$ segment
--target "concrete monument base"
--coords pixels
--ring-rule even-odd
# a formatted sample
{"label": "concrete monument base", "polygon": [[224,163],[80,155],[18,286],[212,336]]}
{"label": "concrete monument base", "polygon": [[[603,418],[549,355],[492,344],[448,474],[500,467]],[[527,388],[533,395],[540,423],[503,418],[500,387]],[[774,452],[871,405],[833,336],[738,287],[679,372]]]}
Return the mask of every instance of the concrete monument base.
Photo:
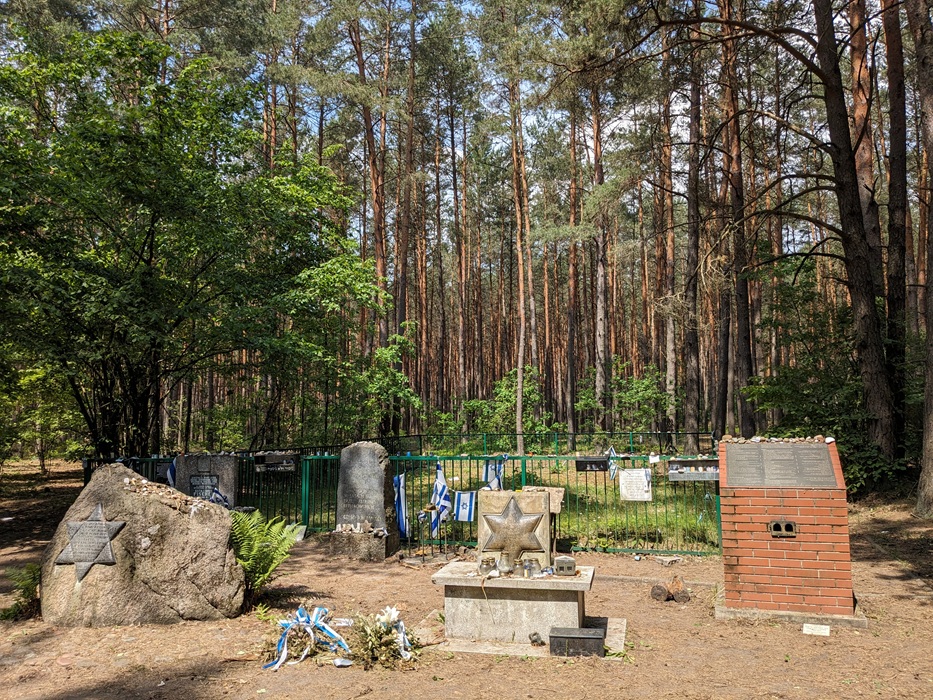
{"label": "concrete monument base", "polygon": [[380,562],[396,553],[399,549],[399,533],[390,533],[388,537],[377,537],[370,533],[333,532],[327,534],[329,553],[333,556],[347,557],[354,560]]}
{"label": "concrete monument base", "polygon": [[[511,643],[507,642],[446,638],[444,634],[443,614],[439,610],[434,610],[412,630],[420,641],[445,652],[458,652],[526,657],[551,657],[549,645],[534,645],[527,639],[522,642]],[[587,617],[584,621],[584,628],[601,628],[605,630],[606,661],[619,661],[625,659],[625,643],[627,623],[625,618]]]}
{"label": "concrete monument base", "polygon": [[530,634],[537,633],[545,643],[549,643],[548,633],[552,627],[583,627],[585,613],[584,594],[592,588],[594,567],[580,566],[576,576],[529,579],[515,577],[483,578],[478,574],[476,564],[471,562],[452,562],[433,575],[432,582],[444,587],[445,609],[445,635],[449,639],[496,641],[514,643],[527,643]]}

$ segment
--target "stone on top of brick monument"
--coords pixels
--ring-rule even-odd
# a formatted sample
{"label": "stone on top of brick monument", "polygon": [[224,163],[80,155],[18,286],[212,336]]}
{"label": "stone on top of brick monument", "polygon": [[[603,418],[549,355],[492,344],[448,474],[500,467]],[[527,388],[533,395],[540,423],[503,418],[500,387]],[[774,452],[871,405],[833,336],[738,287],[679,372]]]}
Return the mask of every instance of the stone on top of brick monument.
{"label": "stone on top of brick monument", "polygon": [[845,482],[834,439],[821,437],[789,439],[731,438],[720,443],[720,487],[724,581],[724,602],[715,610],[718,618],[767,614],[799,621],[832,620],[837,624],[864,626],[865,618],[856,615],[852,580]]}
{"label": "stone on top of brick monument", "polygon": [[331,553],[363,561],[381,561],[399,550],[399,534],[394,501],[394,471],[385,448],[377,443],[367,442],[358,442],[343,449],[340,456],[338,479],[336,516],[337,530],[330,535]]}
{"label": "stone on top of brick monument", "polygon": [[69,626],[103,626],[221,619],[239,615],[243,601],[244,574],[230,546],[231,515],[223,507],[187,496],[167,486],[152,483],[122,465],[114,464],[95,469],[93,476],[64,517],[45,552],[42,565],[41,607],[43,619],[53,624]]}

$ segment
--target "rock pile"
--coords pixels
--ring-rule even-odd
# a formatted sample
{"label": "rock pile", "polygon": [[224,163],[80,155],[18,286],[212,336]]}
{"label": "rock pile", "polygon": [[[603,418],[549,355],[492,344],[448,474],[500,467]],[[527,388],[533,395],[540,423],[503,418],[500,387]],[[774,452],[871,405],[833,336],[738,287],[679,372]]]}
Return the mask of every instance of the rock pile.
{"label": "rock pile", "polygon": [[768,437],[755,436],[751,438],[737,437],[727,434],[721,437],[719,442],[724,443],[734,443],[738,444],[755,443],[831,443],[836,441],[833,437],[825,437],[822,435],[818,435],[810,437],[792,437],[788,438]]}

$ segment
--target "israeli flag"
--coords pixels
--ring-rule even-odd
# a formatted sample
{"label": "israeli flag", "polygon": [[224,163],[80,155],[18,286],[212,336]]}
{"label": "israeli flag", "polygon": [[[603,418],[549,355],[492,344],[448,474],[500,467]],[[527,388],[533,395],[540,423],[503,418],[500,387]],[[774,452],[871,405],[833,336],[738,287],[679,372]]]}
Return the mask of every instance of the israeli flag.
{"label": "israeli flag", "polygon": [[172,459],[172,461],[167,471],[167,482],[170,487],[175,488],[176,480],[176,463],[177,457]]}
{"label": "israeli flag", "polygon": [[451,509],[451,502],[450,495],[440,461],[438,460],[436,470],[436,477],[430,502],[437,508],[431,512],[431,533],[432,537],[437,537],[439,533],[439,528],[442,521],[446,520]]}
{"label": "israeli flag", "polygon": [[490,460],[486,460],[484,464],[483,473],[483,481],[488,483],[497,478],[501,478],[503,468],[501,462]]}
{"label": "israeli flag", "polygon": [[476,500],[477,494],[474,490],[465,492],[457,491],[454,495],[453,507],[454,521],[461,521],[470,522],[475,520],[476,508]]}
{"label": "israeli flag", "polygon": [[209,501],[216,504],[221,505],[228,509],[230,509],[229,499],[221,493],[216,487],[214,487]]}
{"label": "israeli flag", "polygon": [[488,484],[481,489],[483,490],[502,490],[502,480],[504,461],[508,459],[508,455],[503,455],[502,461],[497,460],[496,462],[486,461],[483,473],[483,479]]}
{"label": "israeli flag", "polygon": [[406,493],[405,480],[405,474],[401,474],[394,477],[393,481],[394,485],[395,501],[395,505],[398,528],[401,537],[408,538],[408,517]]}
{"label": "israeli flag", "polygon": [[617,454],[613,447],[610,447],[608,454],[609,472],[609,479],[613,481],[616,477],[618,469],[618,466],[616,462]]}

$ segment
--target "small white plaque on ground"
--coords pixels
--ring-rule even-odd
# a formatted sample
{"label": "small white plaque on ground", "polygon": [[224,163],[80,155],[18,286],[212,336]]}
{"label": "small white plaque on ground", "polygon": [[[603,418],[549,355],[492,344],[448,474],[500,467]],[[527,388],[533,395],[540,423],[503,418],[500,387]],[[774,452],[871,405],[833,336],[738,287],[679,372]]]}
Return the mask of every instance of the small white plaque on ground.
{"label": "small white plaque on ground", "polygon": [[652,482],[651,469],[623,469],[619,471],[620,491],[620,496],[623,501],[652,501]]}
{"label": "small white plaque on ground", "polygon": [[830,636],[830,626],[828,625],[804,623],[802,631],[805,634],[820,636]]}

